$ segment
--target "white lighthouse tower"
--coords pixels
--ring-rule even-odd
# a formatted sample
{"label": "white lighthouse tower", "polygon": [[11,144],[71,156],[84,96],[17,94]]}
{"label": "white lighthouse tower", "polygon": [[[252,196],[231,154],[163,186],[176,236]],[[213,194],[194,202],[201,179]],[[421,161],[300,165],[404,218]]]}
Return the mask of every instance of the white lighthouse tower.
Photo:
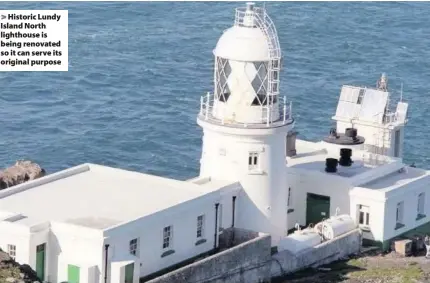
{"label": "white lighthouse tower", "polygon": [[291,105],[287,105],[286,98],[279,95],[281,58],[281,53],[276,28],[264,9],[257,7],[252,3],[247,3],[245,7],[236,9],[234,25],[223,33],[218,42],[214,51],[215,61],[214,84],[214,93],[201,97],[201,108],[197,121],[204,131],[200,176],[223,180],[239,181],[244,189],[243,194],[238,198],[237,227],[271,234],[273,247],[287,232],[287,207],[286,138],[294,123],[291,114]]}

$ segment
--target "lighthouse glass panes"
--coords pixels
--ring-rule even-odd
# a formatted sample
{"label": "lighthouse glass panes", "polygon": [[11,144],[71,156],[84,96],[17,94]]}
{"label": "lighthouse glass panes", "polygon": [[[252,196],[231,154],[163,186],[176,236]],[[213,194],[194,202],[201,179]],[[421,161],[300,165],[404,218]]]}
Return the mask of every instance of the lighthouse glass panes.
{"label": "lighthouse glass panes", "polygon": [[253,101],[252,100],[252,105],[266,105],[267,103],[268,78],[268,63],[266,62],[254,62],[253,65],[255,69],[255,73],[254,78],[251,78],[252,80],[251,84],[256,95]]}
{"label": "lighthouse glass panes", "polygon": [[[266,61],[256,62],[231,62],[228,60],[220,57],[216,57],[215,80],[216,87],[215,88],[215,96],[218,101],[227,102],[232,92],[250,91],[254,93],[254,98],[249,103],[253,106],[258,106],[269,105],[277,102],[277,96],[279,88],[279,61],[275,60],[270,62]],[[269,84],[269,71],[271,76]]]}
{"label": "lighthouse glass panes", "polygon": [[217,60],[216,71],[216,98],[220,101],[225,102],[229,99],[230,93],[229,86],[227,82],[232,70],[229,63],[227,59],[222,59],[224,58],[217,57],[216,62]]}

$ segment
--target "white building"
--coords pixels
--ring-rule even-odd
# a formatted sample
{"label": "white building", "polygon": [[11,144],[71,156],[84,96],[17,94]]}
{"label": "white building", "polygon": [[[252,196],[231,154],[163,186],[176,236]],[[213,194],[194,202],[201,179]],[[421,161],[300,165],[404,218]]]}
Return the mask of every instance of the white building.
{"label": "white building", "polygon": [[[407,103],[401,101],[393,114],[387,110],[389,99],[386,76],[382,77],[377,89],[343,86],[336,113],[337,129],[321,142],[309,142],[296,139],[291,104],[287,104],[285,97],[280,97],[279,78],[282,57],[276,29],[264,10],[248,3],[246,7],[237,9],[234,26],[223,33],[215,49],[214,93],[203,96],[197,122],[204,130],[200,176],[189,181],[180,181],[91,164],[85,164],[0,191],[0,248],[6,251],[19,262],[28,264],[36,270],[40,278],[49,282],[98,283],[137,282],[141,278],[186,260],[212,251],[217,247],[219,234],[225,228],[233,226],[271,234],[273,247],[298,223],[304,226],[334,215],[338,209],[343,213],[349,213],[362,228],[366,239],[387,245],[390,239],[429,222],[430,182],[428,171],[406,166],[402,161],[404,127],[407,121]],[[337,164],[342,148],[343,156]]]}

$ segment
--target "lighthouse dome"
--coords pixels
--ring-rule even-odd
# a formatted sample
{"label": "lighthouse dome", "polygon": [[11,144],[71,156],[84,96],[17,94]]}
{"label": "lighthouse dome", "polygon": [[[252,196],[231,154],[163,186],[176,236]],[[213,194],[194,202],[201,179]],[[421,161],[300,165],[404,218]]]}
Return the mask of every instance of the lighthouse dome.
{"label": "lighthouse dome", "polygon": [[233,26],[225,31],[219,39],[214,52],[215,56],[230,60],[239,61],[248,61],[252,62],[261,61],[270,61],[270,53],[268,39],[260,28],[255,27]]}

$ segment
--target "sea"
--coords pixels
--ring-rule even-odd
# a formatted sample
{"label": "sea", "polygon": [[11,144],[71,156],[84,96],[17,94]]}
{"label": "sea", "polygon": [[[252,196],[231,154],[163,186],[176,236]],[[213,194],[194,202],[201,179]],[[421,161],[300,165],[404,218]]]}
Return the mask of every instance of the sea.
{"label": "sea", "polygon": [[[236,6],[245,6],[244,2],[1,2],[1,9],[25,10],[32,9],[67,9],[69,13],[69,72],[0,72],[0,168],[9,166],[19,159],[33,160],[38,163],[49,173],[87,162],[116,167],[184,180],[198,175],[203,131],[195,124],[201,95],[213,90],[213,50],[222,32],[233,24]],[[406,129],[404,163],[430,168],[430,86],[430,3],[422,2],[267,2],[265,5],[277,28],[284,58],[281,79],[281,93],[293,102],[293,110],[300,139],[316,141],[327,135],[334,124],[332,119],[342,84],[373,85],[384,71],[387,75],[393,99],[399,99],[403,84],[403,99],[410,103],[409,122]]]}

